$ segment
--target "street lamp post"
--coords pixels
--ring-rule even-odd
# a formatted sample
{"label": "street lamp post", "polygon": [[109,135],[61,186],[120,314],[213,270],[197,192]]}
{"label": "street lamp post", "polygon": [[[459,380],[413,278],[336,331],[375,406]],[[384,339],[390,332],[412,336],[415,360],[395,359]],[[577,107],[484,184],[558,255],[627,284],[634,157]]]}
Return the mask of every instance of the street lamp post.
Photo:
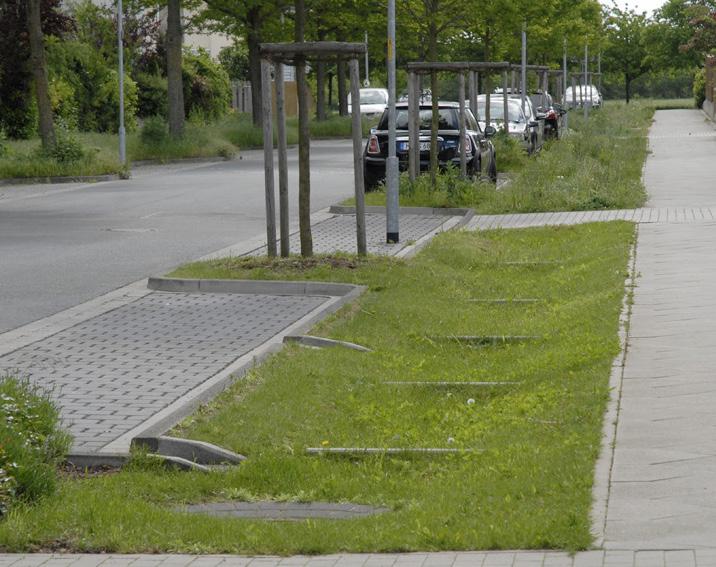
{"label": "street lamp post", "polygon": [[[566,36],[563,41],[563,72],[562,99],[562,104],[566,107],[568,102],[567,99],[567,83],[568,79],[567,60],[567,41]],[[566,132],[568,128],[568,119],[569,113],[564,114],[564,131]]]}
{"label": "street lamp post", "polygon": [[525,112],[526,102],[527,78],[526,72],[527,60],[527,42],[526,21],[524,21],[522,29],[522,37],[521,60],[521,106],[523,113]]}
{"label": "street lamp post", "polygon": [[388,142],[389,146],[386,164],[386,219],[387,223],[386,238],[388,243],[399,243],[399,204],[398,185],[399,181],[398,160],[396,153],[396,72],[395,49],[395,27],[396,23],[395,10],[395,0],[388,0],[388,32],[387,55],[388,85],[389,98],[388,105],[388,127],[389,133]]}
{"label": "street lamp post", "polygon": [[123,15],[122,0],[118,0],[117,4],[118,50],[119,72],[119,128],[118,132],[119,136],[119,159],[121,167],[126,165],[126,133],[124,119],[124,70],[123,47]]}

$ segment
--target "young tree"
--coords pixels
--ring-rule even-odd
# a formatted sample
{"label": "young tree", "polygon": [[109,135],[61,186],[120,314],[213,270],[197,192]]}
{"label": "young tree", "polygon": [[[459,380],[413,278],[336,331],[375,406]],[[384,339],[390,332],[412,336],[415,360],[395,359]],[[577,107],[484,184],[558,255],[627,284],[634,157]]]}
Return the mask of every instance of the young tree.
{"label": "young tree", "polygon": [[285,16],[290,0],[246,0],[239,2],[232,0],[204,0],[205,9],[194,20],[201,25],[237,38],[245,38],[248,52],[249,79],[252,86],[252,109],[253,123],[258,126],[262,125],[261,103],[260,43],[288,38],[286,30]]}
{"label": "young tree", "polygon": [[55,144],[55,135],[51,102],[49,94],[49,87],[44,46],[44,38],[42,29],[41,6],[41,0],[28,0],[27,9],[27,17],[31,67],[33,73],[39,117],[39,130],[44,150],[51,150]]}
{"label": "young tree", "polygon": [[[445,50],[440,50],[438,46],[449,44],[449,36],[456,31],[456,27],[470,7],[466,5],[466,0],[403,0],[400,5],[403,12],[402,17],[407,18],[417,27],[417,31],[423,44],[427,46],[426,57],[429,62],[438,62],[445,54]],[[430,163],[431,180],[433,185],[437,183],[438,160],[438,147],[437,136],[439,120],[438,94],[439,86],[437,72],[433,71],[430,76],[432,97],[432,113]]]}
{"label": "young tree", "polygon": [[649,23],[645,13],[638,13],[631,9],[620,9],[615,3],[608,13],[606,21],[607,47],[605,51],[605,63],[613,70],[622,74],[624,78],[625,96],[627,104],[631,98],[631,85],[634,80],[645,73],[650,69],[646,37]]}
{"label": "young tree", "polygon": [[166,43],[167,68],[169,133],[172,137],[179,138],[183,135],[185,116],[182,74],[182,21],[181,0],[167,0],[167,20]]}

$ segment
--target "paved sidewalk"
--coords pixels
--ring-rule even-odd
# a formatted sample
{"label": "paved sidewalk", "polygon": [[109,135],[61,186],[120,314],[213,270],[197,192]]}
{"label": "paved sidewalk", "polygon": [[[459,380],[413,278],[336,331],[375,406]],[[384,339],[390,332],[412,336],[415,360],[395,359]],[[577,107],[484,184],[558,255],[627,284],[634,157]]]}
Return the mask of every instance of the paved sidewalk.
{"label": "paved sidewalk", "polygon": [[291,556],[287,557],[265,556],[257,557],[230,555],[94,555],[31,554],[21,555],[0,555],[0,567],[247,567],[464,567],[713,567],[716,563],[716,553],[712,550],[672,550],[628,550],[600,550],[581,552],[573,556],[564,552],[538,551],[439,552],[427,553],[359,554],[341,554],[317,556]]}
{"label": "paved sidewalk", "polygon": [[[637,282],[632,311],[628,352],[625,365],[606,527],[605,547],[612,548],[716,548],[716,323],[713,314],[716,304],[716,228],[711,221],[686,224],[640,224],[636,260]],[[644,175],[652,207],[716,206],[713,163],[714,159],[713,128],[698,111],[657,112],[649,144],[653,153],[648,159]]]}

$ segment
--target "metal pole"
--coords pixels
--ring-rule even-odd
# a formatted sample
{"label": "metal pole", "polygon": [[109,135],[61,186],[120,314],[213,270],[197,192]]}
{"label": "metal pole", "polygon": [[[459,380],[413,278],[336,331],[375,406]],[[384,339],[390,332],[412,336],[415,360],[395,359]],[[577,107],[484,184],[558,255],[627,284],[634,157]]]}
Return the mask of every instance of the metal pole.
{"label": "metal pole", "polygon": [[287,142],[285,108],[284,75],[284,63],[276,63],[275,68],[276,102],[277,118],[279,194],[280,251],[281,257],[288,257],[290,253],[289,216],[288,176],[287,153]]}
{"label": "metal pole", "polygon": [[576,89],[576,82],[575,77],[572,73],[571,77],[572,95],[572,105],[575,110],[577,108]]}
{"label": "metal pole", "polygon": [[388,0],[388,31],[387,54],[386,60],[388,72],[388,89],[389,93],[388,112],[388,125],[389,133],[388,142],[389,146],[386,164],[386,185],[387,189],[386,200],[386,218],[387,222],[386,239],[388,243],[399,243],[399,183],[398,160],[396,152],[396,79],[395,44],[395,28],[396,24],[395,11],[395,0]]}
{"label": "metal pole", "polygon": [[118,50],[119,72],[119,128],[118,132],[119,138],[119,160],[121,166],[125,166],[127,162],[126,155],[126,140],[124,98],[124,69],[123,46],[123,9],[122,0],[118,0],[117,9],[118,31]]}
{"label": "metal pole", "polygon": [[364,179],[362,145],[362,125],[360,109],[360,77],[358,59],[352,58],[349,63],[351,98],[353,102],[352,111],[352,130],[354,165],[355,199],[356,205],[356,225],[357,251],[359,255],[367,255],[365,216],[364,187]]}
{"label": "metal pole", "polygon": [[[588,87],[588,45],[585,44],[584,72],[584,89],[586,90]],[[589,110],[588,105],[586,98],[586,93],[583,99],[584,118],[588,119],[589,114]],[[590,98],[591,96],[591,88],[590,90]]]}
{"label": "metal pole", "polygon": [[463,72],[460,72],[458,76],[459,102],[459,134],[460,140],[459,144],[460,150],[460,167],[461,175],[463,178],[467,177],[467,157],[466,136],[465,102],[465,76]]}
{"label": "metal pole", "polygon": [[[567,66],[567,41],[564,37],[563,44],[563,73],[562,98],[562,104],[566,107],[568,106],[567,93],[568,73]],[[563,128],[565,132],[568,127],[568,121],[569,113],[564,115],[564,124]]]}
{"label": "metal pole", "polygon": [[271,70],[269,61],[262,58],[261,63],[262,104],[264,159],[265,179],[265,192],[267,239],[267,252],[269,257],[275,257],[277,253],[276,238],[275,213],[274,178],[273,155],[272,99]]}
{"label": "metal pole", "polygon": [[507,90],[508,86],[508,77],[507,70],[504,70],[502,74],[503,84],[503,118],[504,132],[509,135],[509,115],[508,94]]}
{"label": "metal pole", "polygon": [[366,49],[365,56],[365,74],[364,87],[370,87],[369,69],[369,65],[368,42],[368,33],[366,30],[364,38],[364,41]]}
{"label": "metal pole", "polygon": [[601,63],[601,50],[598,54],[597,66],[598,78],[598,88],[599,94],[603,101],[602,90],[602,84]]}
{"label": "metal pole", "polygon": [[521,65],[521,104],[523,113],[525,112],[526,102],[525,103],[526,96],[527,74],[526,76],[527,54],[527,45],[526,22],[523,22],[522,33]]}

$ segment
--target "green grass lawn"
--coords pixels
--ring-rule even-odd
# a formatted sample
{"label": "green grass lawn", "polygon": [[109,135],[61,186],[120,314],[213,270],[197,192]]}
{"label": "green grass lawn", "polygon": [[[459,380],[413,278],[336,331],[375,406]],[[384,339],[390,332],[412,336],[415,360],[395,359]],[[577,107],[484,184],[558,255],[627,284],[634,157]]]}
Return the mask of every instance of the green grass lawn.
{"label": "green grass lawn", "polygon": [[[220,157],[229,158],[241,150],[262,147],[263,139],[262,129],[253,126],[249,115],[232,114],[213,124],[194,124],[187,121],[184,139],[178,141],[168,140],[161,143],[143,143],[138,130],[127,134],[127,154],[130,161],[154,160],[163,161],[188,158]],[[0,157],[0,179],[8,178],[97,175],[119,173],[121,169],[118,156],[119,143],[117,134],[84,132],[75,134],[85,150],[85,158],[71,163],[62,163],[39,156],[40,139],[7,141],[8,154]],[[348,138],[351,134],[351,117],[333,116],[322,122],[312,121],[310,125],[312,138]],[[297,118],[288,118],[287,123],[287,140],[289,144],[296,144],[298,140]],[[373,124],[367,120],[363,120],[363,130],[366,134]]]}
{"label": "green grass lawn", "polygon": [[[338,349],[317,350],[288,346],[182,424],[174,433],[216,443],[248,456],[247,462],[229,472],[205,474],[165,471],[138,461],[120,473],[81,480],[64,479],[57,494],[32,507],[16,508],[0,524],[0,548],[5,551],[60,549],[72,551],[307,554],[332,552],[540,548],[583,549],[591,544],[589,516],[594,465],[598,454],[611,364],[619,349],[617,332],[629,252],[634,240],[633,224],[615,223],[505,231],[444,233],[411,261],[380,258],[318,258],[307,264],[297,260],[234,259],[187,265],[172,275],[188,277],[313,279],[366,284],[370,289],[358,300],[318,326],[312,333],[367,345],[371,354]],[[283,522],[209,518],[175,511],[180,504],[233,499],[354,502],[387,506],[389,513],[360,519]],[[464,454],[435,456],[314,457],[303,452],[309,446],[466,448]],[[537,335],[540,339],[522,344],[480,347],[437,340],[436,335]],[[394,386],[385,381],[513,381],[517,384],[488,387]],[[540,298],[535,304],[487,304],[471,299]],[[547,264],[511,263],[549,260]]]}
{"label": "green grass lawn", "polygon": [[[401,206],[470,207],[483,214],[573,210],[614,209],[639,207],[646,201],[646,193],[640,176],[647,154],[647,134],[656,105],[653,101],[635,101],[628,105],[617,102],[608,102],[585,122],[581,112],[571,112],[569,118],[570,134],[559,141],[547,142],[541,152],[529,158],[515,156],[515,147],[500,140],[496,143],[498,170],[509,174],[512,182],[496,191],[493,184],[460,181],[454,173],[440,181],[436,190],[432,188],[427,175],[423,175],[412,185],[406,178],[401,180]],[[385,194],[381,191],[366,194],[367,205],[385,205]]]}

